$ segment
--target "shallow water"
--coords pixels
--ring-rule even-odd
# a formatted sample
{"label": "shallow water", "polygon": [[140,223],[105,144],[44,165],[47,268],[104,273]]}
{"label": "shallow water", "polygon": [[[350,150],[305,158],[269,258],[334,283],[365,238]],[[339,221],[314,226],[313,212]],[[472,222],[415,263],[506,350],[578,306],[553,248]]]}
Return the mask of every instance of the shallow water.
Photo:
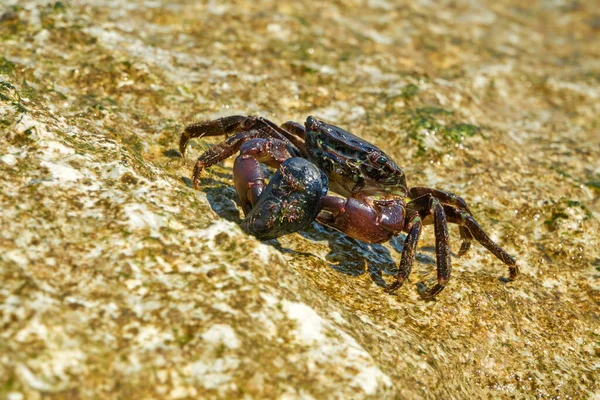
{"label": "shallow water", "polygon": [[[67,1],[3,1],[0,11],[0,227],[0,396],[12,399],[49,397],[224,398],[599,398],[600,338],[600,163],[600,13],[588,2],[543,1],[530,6],[524,2],[396,2],[383,0],[312,2]],[[316,224],[299,233],[262,243],[242,233],[229,160],[204,172],[199,192],[190,187],[191,160],[218,139],[192,141],[187,160],[181,160],[176,144],[186,123],[236,113],[260,115],[281,123],[314,115],[341,126],[381,147],[403,167],[410,183],[451,191],[465,198],[484,230],[518,260],[522,276],[506,284],[507,268],[477,243],[465,257],[453,257],[453,277],[434,303],[419,300],[418,284],[435,282],[434,229],[425,228],[410,281],[395,295],[386,295],[381,287],[391,282],[400,258],[403,235],[383,245],[362,244]],[[453,248],[459,249],[458,229],[451,228]]]}

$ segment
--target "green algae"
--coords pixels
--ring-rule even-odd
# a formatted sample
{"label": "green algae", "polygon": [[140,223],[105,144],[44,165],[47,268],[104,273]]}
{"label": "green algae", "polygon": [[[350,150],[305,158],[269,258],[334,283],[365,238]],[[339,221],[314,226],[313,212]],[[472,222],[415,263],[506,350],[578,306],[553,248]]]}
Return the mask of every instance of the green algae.
{"label": "green algae", "polygon": [[417,95],[419,91],[419,87],[418,86],[411,83],[411,84],[406,85],[402,90],[400,97],[406,100],[410,100],[411,99]]}
{"label": "green algae", "polygon": [[588,181],[587,183],[586,181],[586,186],[590,187],[596,190],[600,190],[600,181]]}
{"label": "green algae", "polygon": [[15,68],[16,68],[14,63],[9,61],[4,57],[0,57],[0,74],[5,75],[11,76],[14,74]]}
{"label": "green algae", "polygon": [[425,141],[424,135],[437,134],[442,138],[445,146],[462,143],[466,139],[474,136],[482,130],[478,127],[471,124],[456,121],[455,112],[437,107],[422,107],[403,111],[404,119],[402,126],[407,135],[418,148],[417,155],[423,156],[432,150],[427,148]]}
{"label": "green algae", "polygon": [[582,221],[586,221],[593,217],[592,212],[583,204],[577,200],[572,200],[563,198],[551,205],[551,214],[548,219],[544,220],[544,224],[552,231],[557,230],[561,225],[561,220],[567,220],[573,217],[566,211],[569,209],[575,209],[578,214],[582,213]]}

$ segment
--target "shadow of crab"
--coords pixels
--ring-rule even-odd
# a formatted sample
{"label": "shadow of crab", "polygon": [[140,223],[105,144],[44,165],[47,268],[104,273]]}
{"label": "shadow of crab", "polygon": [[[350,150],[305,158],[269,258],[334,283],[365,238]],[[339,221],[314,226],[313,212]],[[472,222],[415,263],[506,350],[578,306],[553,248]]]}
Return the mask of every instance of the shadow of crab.
{"label": "shadow of crab", "polygon": [[220,216],[220,217],[235,223],[239,225],[242,221],[240,210],[236,201],[237,195],[234,188],[230,186],[224,187],[218,186],[216,187],[207,188],[204,190],[211,209]]}
{"label": "shadow of crab", "polygon": [[[201,181],[202,190],[206,196],[209,205],[214,212],[222,218],[235,223],[239,225],[244,220],[240,217],[240,213],[236,199],[237,199],[237,194],[232,186],[226,184],[221,181],[210,178],[202,178]],[[189,187],[194,187],[190,178],[181,176],[181,180]]]}
{"label": "shadow of crab", "polygon": [[298,232],[303,238],[313,241],[323,241],[327,240],[330,251],[325,258],[331,268],[340,273],[352,276],[359,276],[367,272],[370,276],[374,283],[381,287],[386,287],[387,285],[383,277],[384,274],[394,276],[398,273],[398,269],[388,249],[380,244],[372,244],[359,241],[344,235],[332,229],[314,222],[310,227],[302,231]]}
{"label": "shadow of crab", "polygon": [[[398,274],[398,262],[395,262],[388,248],[381,244],[366,243],[349,237],[335,230],[315,222],[308,228],[298,233],[303,237],[312,241],[323,241],[327,240],[330,251],[326,258],[331,268],[338,272],[352,276],[358,276],[367,272],[375,284],[383,288],[389,286],[383,276],[388,275],[394,277]],[[399,235],[389,242],[394,250],[401,254],[403,249],[404,235]],[[435,265],[435,261],[427,255],[418,255],[417,260],[422,263]]]}

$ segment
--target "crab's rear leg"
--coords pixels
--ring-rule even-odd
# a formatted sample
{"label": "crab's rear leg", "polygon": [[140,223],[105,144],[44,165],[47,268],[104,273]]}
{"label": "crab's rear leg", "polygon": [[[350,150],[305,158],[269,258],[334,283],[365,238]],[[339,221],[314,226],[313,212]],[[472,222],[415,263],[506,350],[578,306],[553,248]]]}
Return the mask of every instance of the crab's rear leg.
{"label": "crab's rear leg", "polygon": [[510,255],[490,238],[476,221],[473,216],[461,209],[448,205],[444,205],[444,210],[447,216],[449,222],[455,223],[469,230],[473,237],[489,251],[509,267],[509,281],[515,280],[519,273],[519,270],[515,258]]}
{"label": "crab's rear leg", "polygon": [[441,203],[437,197],[433,197],[431,193],[426,194],[413,200],[407,204],[407,210],[414,210],[419,212],[426,223],[432,223],[428,216],[433,215],[433,220],[436,243],[436,255],[438,282],[434,287],[421,294],[421,297],[425,299],[432,299],[445,287],[450,277],[451,271],[450,250],[447,225],[447,222],[455,223],[464,228],[468,231],[471,237],[475,239],[499,259],[509,266],[509,280],[514,280],[519,273],[515,258],[511,256],[499,246],[489,238],[470,213],[461,208]]}
{"label": "crab's rear leg", "polygon": [[424,218],[433,215],[436,243],[436,254],[438,281],[434,287],[421,294],[422,298],[429,299],[435,297],[446,285],[450,277],[451,271],[450,251],[448,230],[444,208],[440,200],[428,193],[413,200],[406,205],[406,210],[401,201],[383,202],[374,201],[374,207],[364,201],[354,198],[341,198],[333,196],[327,196],[322,199],[323,210],[316,219],[320,222],[343,232],[350,236],[363,241],[374,243],[385,241],[401,231],[407,232],[400,265],[396,281],[387,288],[388,292],[394,291],[401,286],[410,274],[415,257],[417,244],[419,239]]}
{"label": "crab's rear leg", "polygon": [[[423,187],[413,187],[409,189],[408,195],[411,200],[429,194],[441,201],[442,204],[454,206],[464,211],[470,215],[472,214],[465,200],[458,196],[452,193],[431,188]],[[467,228],[463,226],[459,226],[459,232],[463,241],[457,255],[460,257],[465,254],[470,248],[473,237]]]}
{"label": "crab's rear leg", "polygon": [[410,201],[406,207],[411,210],[418,211],[422,218],[433,215],[434,233],[436,244],[437,282],[433,287],[420,294],[423,299],[431,299],[444,289],[451,276],[451,261],[450,257],[451,253],[449,242],[449,237],[447,224],[447,220],[444,207],[439,199],[427,193]]}

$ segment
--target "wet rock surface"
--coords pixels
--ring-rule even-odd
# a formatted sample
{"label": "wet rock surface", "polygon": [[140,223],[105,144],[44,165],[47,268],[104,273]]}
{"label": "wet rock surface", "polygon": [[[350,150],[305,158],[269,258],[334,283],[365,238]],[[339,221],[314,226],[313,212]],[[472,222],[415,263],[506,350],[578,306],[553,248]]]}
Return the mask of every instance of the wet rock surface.
{"label": "wet rock surface", "polygon": [[[598,373],[600,366],[600,200],[600,52],[597,8],[586,2],[543,1],[531,6],[523,2],[336,1],[330,2],[42,1],[5,1],[0,9],[0,398],[79,398],[595,398],[600,396]],[[192,159],[218,139],[192,141],[185,161],[176,150],[180,133],[187,123],[237,113],[260,115],[281,122],[313,115],[343,127],[381,147],[403,167],[410,185],[432,186],[462,195],[485,230],[520,262],[521,277],[506,284],[507,268],[478,244],[462,258],[453,257],[453,277],[435,302],[420,301],[416,285],[436,281],[432,228],[425,228],[410,282],[393,296],[382,291],[399,262],[403,236],[385,245],[366,245],[315,224],[298,233],[264,243],[242,232],[231,173],[232,159],[204,171],[199,192],[190,187]],[[459,245],[457,228],[450,228],[455,252]]]}

